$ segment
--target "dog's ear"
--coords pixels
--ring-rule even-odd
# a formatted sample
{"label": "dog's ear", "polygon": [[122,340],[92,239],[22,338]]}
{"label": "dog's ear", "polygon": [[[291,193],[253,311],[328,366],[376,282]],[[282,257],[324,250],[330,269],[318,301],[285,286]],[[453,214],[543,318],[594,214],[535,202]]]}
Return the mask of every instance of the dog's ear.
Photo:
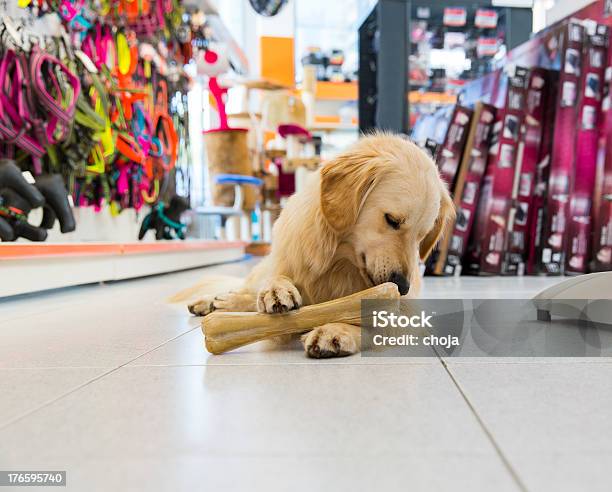
{"label": "dog's ear", "polygon": [[424,261],[429,255],[447,228],[447,226],[453,222],[456,216],[455,207],[453,202],[446,188],[443,184],[440,199],[440,210],[432,228],[421,242],[419,248],[419,254],[422,261]]}
{"label": "dog's ear", "polygon": [[346,153],[328,162],[321,170],[321,180],[320,203],[324,217],[333,230],[339,233],[345,232],[356,223],[359,214],[367,197],[380,177],[381,165],[374,156],[369,156]]}

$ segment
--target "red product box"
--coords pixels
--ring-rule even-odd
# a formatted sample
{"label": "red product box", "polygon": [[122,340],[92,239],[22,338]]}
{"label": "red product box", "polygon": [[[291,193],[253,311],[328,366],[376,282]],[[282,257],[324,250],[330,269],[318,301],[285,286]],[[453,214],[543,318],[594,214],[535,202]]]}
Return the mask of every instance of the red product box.
{"label": "red product box", "polygon": [[510,75],[502,128],[499,137],[499,150],[495,160],[491,163],[493,180],[492,184],[490,205],[485,220],[484,234],[480,239],[482,243],[480,258],[480,273],[497,274],[501,272],[502,262],[504,258],[505,241],[512,202],[511,198],[514,182],[516,164],[520,148],[519,143],[520,132],[525,115],[526,88],[528,76],[528,69],[521,67],[515,67],[514,73]]}
{"label": "red product box", "polygon": [[549,154],[548,149],[543,145],[547,145],[550,139],[547,135],[547,108],[551,100],[550,92],[554,90],[553,78],[557,73],[541,68],[532,68],[529,72],[525,103],[525,115],[520,135],[519,148],[512,193],[512,206],[509,214],[508,225],[502,273],[508,275],[523,274],[531,235],[532,225],[530,221],[536,220],[532,211],[534,207],[537,183],[542,181],[542,167],[548,167]]}
{"label": "red product box", "polygon": [[604,90],[604,97],[602,105],[602,118],[603,122],[599,148],[599,154],[598,171],[593,196],[593,237],[590,268],[591,271],[607,271],[612,270],[612,86],[612,49],[608,49],[608,65],[606,72]]}
{"label": "red product box", "polygon": [[453,191],[457,174],[462,157],[470,125],[472,114],[470,109],[457,105],[454,109],[451,119],[442,147],[439,149],[436,163],[440,172],[440,176],[444,180],[448,187],[449,191]]}
{"label": "red product box", "polygon": [[548,82],[548,86],[542,132],[542,139],[538,161],[535,169],[533,197],[529,213],[528,244],[526,267],[526,274],[538,274],[538,264],[542,253],[543,231],[545,223],[550,165],[552,153],[558,84],[559,72],[551,72]]}
{"label": "red product box", "polygon": [[[442,179],[447,185],[448,189],[452,193],[454,189],[457,176],[462,160],[467,139],[473,112],[470,109],[457,105],[454,109],[443,144],[438,150],[437,154],[436,163]],[[437,260],[439,252],[437,247],[426,263],[426,273],[433,273],[433,267]]]}
{"label": "red product box", "polygon": [[562,56],[554,129],[554,134],[545,221],[543,231],[541,254],[537,268],[539,272],[554,275],[561,274],[564,266],[565,240],[567,232],[567,217],[571,178],[575,160],[576,146],[576,134],[579,129],[577,107],[581,78],[581,64],[585,33],[584,26],[577,21],[572,20],[565,26],[564,39],[561,44]]}
{"label": "red product box", "polygon": [[504,113],[503,109],[498,109],[495,118],[491,132],[487,164],[485,174],[480,187],[480,192],[471,233],[469,237],[468,246],[463,259],[462,272],[468,274],[478,274],[480,270],[480,261],[482,250],[482,238],[486,228],[492,200],[492,193],[495,170],[495,163],[497,160],[499,152],[499,142],[503,126],[504,118]]}
{"label": "red product box", "polygon": [[587,273],[592,234],[593,191],[595,186],[600,135],[602,126],[602,114],[601,110],[609,34],[609,28],[604,25],[593,24],[587,27],[587,34],[583,56],[583,65],[579,103],[579,127],[576,137],[576,157],[570,195],[565,250],[565,272],[569,274]]}
{"label": "red product box", "polygon": [[461,261],[468,242],[474,221],[479,198],[480,187],[485,173],[489,151],[490,138],[497,110],[494,106],[482,103],[476,103],[469,131],[461,164],[454,189],[454,201],[457,211],[457,220],[448,226],[439,245],[435,262],[433,266],[433,273],[437,275],[458,275],[461,270]]}

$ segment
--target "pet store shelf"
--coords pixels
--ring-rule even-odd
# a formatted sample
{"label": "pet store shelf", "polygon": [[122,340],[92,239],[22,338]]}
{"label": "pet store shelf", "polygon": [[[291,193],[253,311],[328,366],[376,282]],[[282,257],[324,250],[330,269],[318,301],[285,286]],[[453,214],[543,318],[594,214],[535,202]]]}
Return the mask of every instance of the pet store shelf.
{"label": "pet store shelf", "polygon": [[322,100],[341,100],[348,101],[357,100],[358,96],[358,86],[357,82],[333,82],[319,81],[316,83],[315,96],[316,98]]}
{"label": "pet store shelf", "polygon": [[12,281],[0,284],[0,298],[8,296],[91,283],[127,279],[234,261],[242,259],[245,253],[245,243],[241,242],[188,240],[179,242],[121,243],[46,243],[0,244],[0,271],[3,277]]}
{"label": "pet store shelf", "polygon": [[339,115],[315,115],[313,124],[307,128],[310,132],[323,131],[355,131],[358,127],[358,122],[356,118],[353,118],[351,122],[343,122]]}

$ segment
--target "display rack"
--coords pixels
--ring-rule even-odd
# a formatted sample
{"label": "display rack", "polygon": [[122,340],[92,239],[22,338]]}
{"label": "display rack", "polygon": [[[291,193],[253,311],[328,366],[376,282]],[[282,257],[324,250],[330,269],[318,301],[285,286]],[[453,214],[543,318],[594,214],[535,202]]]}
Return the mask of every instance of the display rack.
{"label": "display rack", "polygon": [[[359,128],[363,133],[377,128],[409,134],[411,105],[418,104],[408,100],[406,94],[411,91],[433,91],[426,81],[435,79],[434,74],[429,74],[421,81],[408,78],[415,68],[414,57],[415,45],[411,38],[413,28],[419,20],[419,11],[427,9],[427,20],[436,31],[447,29],[457,31],[468,30],[468,21],[464,22],[465,27],[455,28],[448,24],[442,25],[442,20],[447,10],[462,10],[471,25],[478,9],[494,9],[503,25],[503,29],[488,29],[501,38],[502,32],[505,45],[509,50],[529,39],[532,23],[532,8],[514,7],[498,7],[499,2],[488,0],[474,0],[459,2],[452,0],[443,0],[433,3],[429,0],[379,0],[360,25],[359,31]],[[456,81],[462,84],[472,76],[467,72],[464,79]],[[440,92],[445,92],[447,88],[439,87]]]}

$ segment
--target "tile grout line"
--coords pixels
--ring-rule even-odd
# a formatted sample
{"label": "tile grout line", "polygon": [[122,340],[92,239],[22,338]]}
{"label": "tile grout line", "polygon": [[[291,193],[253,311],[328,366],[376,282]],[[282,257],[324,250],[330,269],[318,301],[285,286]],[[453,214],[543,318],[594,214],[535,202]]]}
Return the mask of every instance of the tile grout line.
{"label": "tile grout line", "polygon": [[99,375],[56,397],[51,399],[28,411],[8,421],[0,426],[0,431],[1,431],[46,407],[66,397],[115,372],[138,359],[179,338],[189,333],[198,328],[199,327],[193,327],[187,331],[167,340],[134,358],[119,365]]}
{"label": "tile grout line", "polygon": [[407,362],[381,363],[365,363],[337,362],[321,363],[316,358],[311,361],[297,362],[283,361],[273,362],[231,363],[210,364],[206,363],[189,363],[181,364],[177,363],[159,364],[151,364],[135,365],[129,366],[136,368],[159,367],[216,367],[245,367],[266,366],[270,367],[277,366],[306,366],[329,367],[357,366],[366,367],[382,367],[405,366],[409,365],[414,366],[426,366],[435,365],[436,361],[428,362],[417,362],[411,361]]}
{"label": "tile grout line", "polygon": [[[434,356],[416,357],[406,361],[372,363],[350,362],[334,362],[322,363],[316,359],[302,361],[254,362],[204,363],[163,363],[135,365],[128,367],[212,367],[263,366],[296,365],[343,366],[378,366],[431,365],[435,364],[440,360],[437,356],[435,361],[426,361],[435,357]],[[583,364],[588,365],[607,365],[612,364],[612,360],[572,361],[537,361],[498,361],[494,362],[480,361],[454,361],[453,363],[459,365],[525,365],[529,364],[548,365],[556,364],[573,365]],[[91,369],[104,369],[109,366],[87,366],[83,365],[71,366],[53,366],[30,366],[0,367],[0,374],[4,371],[60,370]],[[128,365],[142,356],[138,357],[127,363]],[[185,335],[194,330],[190,330],[181,336]]]}
{"label": "tile grout line", "polygon": [[472,413],[483,431],[492,445],[495,451],[510,474],[516,484],[522,492],[528,492],[527,488],[510,462],[495,439],[492,433],[487,426],[476,410],[476,409],[451,371],[445,360],[438,355],[440,362],[456,388]]}

